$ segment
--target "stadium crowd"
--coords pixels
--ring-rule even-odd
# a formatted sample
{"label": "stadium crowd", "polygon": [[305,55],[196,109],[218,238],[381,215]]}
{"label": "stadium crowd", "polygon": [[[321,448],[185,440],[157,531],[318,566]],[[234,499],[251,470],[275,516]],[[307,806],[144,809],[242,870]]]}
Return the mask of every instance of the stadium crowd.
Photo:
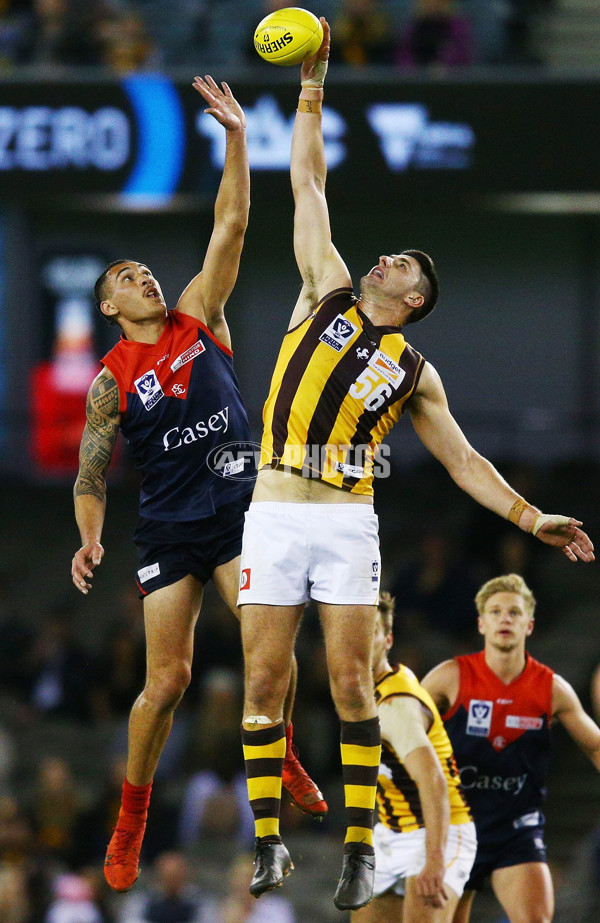
{"label": "stadium crowd", "polygon": [[[283,0],[246,0],[242,4],[227,0],[90,0],[0,0],[0,73],[23,67],[39,67],[57,70],[97,67],[120,73],[179,67],[230,67],[257,62],[250,37],[261,18],[272,10],[289,5]],[[313,12],[326,17],[332,26],[334,61],[352,67],[387,66],[399,69],[427,68],[439,71],[458,66],[542,63],[532,41],[538,19],[552,8],[552,0],[504,0],[490,4],[487,0],[323,0]]]}

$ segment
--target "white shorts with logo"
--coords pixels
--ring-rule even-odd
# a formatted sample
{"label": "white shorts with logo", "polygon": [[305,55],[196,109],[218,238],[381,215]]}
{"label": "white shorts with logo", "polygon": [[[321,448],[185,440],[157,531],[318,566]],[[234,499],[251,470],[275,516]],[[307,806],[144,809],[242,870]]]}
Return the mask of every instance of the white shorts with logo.
{"label": "white shorts with logo", "polygon": [[[378,822],[374,828],[374,844],[376,860],[374,895],[379,896],[389,891],[403,897],[405,893],[405,879],[419,874],[425,865],[426,829],[422,828],[407,832],[396,832]],[[477,842],[474,822],[450,825],[445,855],[446,867],[444,882],[460,897],[469,878],[477,850]]]}
{"label": "white shorts with logo", "polygon": [[269,502],[252,502],[245,515],[238,605],[249,603],[292,606],[305,603],[311,598],[321,602],[344,605],[375,605],[378,600],[380,576],[380,556],[377,517],[371,504],[346,503],[332,504]]}

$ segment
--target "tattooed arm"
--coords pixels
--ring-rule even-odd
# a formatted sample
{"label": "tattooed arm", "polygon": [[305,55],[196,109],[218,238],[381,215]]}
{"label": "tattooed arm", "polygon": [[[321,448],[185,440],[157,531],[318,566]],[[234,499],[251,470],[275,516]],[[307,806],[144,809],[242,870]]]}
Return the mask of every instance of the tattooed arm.
{"label": "tattooed arm", "polygon": [[76,588],[86,595],[91,587],[87,580],[93,578],[93,570],[102,560],[105,551],[100,543],[106,508],[106,473],[111,460],[120,424],[118,383],[105,367],[93,381],[88,393],[86,411],[86,422],[80,446],[80,466],[74,489],[75,517],[80,531],[82,546],[76,553],[72,562],[72,579]]}

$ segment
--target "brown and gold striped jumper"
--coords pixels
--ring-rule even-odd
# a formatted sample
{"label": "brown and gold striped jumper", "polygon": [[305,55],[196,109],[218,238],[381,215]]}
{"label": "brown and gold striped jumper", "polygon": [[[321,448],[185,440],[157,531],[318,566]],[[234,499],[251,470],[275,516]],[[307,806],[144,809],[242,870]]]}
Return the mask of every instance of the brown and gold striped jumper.
{"label": "brown and gold striped jumper", "polygon": [[375,327],[360,309],[352,290],[343,288],[329,293],[305,320],[285,335],[274,371],[263,414],[264,430],[262,444],[261,467],[284,467],[311,477],[318,477],[339,488],[358,494],[373,495],[373,470],[378,446],[400,417],[407,401],[417,385],[424,361],[422,356],[406,342],[399,327]]}

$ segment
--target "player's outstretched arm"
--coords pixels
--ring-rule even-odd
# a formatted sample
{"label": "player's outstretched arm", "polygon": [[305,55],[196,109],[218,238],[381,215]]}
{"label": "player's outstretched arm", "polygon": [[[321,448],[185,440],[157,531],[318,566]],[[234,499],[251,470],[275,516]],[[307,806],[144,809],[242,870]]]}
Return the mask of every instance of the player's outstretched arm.
{"label": "player's outstretched arm", "polygon": [[81,535],[82,546],[75,554],[72,561],[72,580],[77,589],[87,595],[91,585],[88,581],[93,577],[93,569],[101,563],[104,551],[100,542],[104,521],[106,505],[106,475],[112,456],[119,430],[120,419],[118,386],[112,374],[105,367],[93,381],[88,393],[86,411],[86,422],[80,446],[80,466],[74,489],[75,518]]}
{"label": "player's outstretched arm", "polygon": [[188,285],[178,301],[177,309],[203,321],[220,341],[227,346],[231,345],[229,332],[224,315],[224,308],[237,279],[249,212],[250,200],[250,181],[246,137],[246,120],[244,112],[227,83],[223,82],[220,87],[208,74],[204,79],[196,76],[193,86],[201,94],[208,105],[204,112],[214,117],[226,129],[226,152],[224,168],[215,204],[213,230],[201,271]]}
{"label": "player's outstretched arm", "polygon": [[430,670],[420,682],[421,686],[430,694],[439,712],[443,715],[452,708],[458,696],[460,683],[460,675],[458,663],[455,659],[450,659],[439,664]]}
{"label": "player's outstretched arm", "polygon": [[301,71],[301,90],[293,130],[290,173],[295,206],[294,219],[294,247],[296,260],[303,282],[302,290],[290,322],[290,327],[295,326],[307,316],[325,294],[336,288],[351,286],[351,280],[348,270],[332,242],[328,208],[325,193],[327,167],[325,155],[321,111],[330,45],[330,27],[322,16],[323,41],[318,52],[303,63]]}
{"label": "player's outstretched arm", "polygon": [[540,510],[523,500],[504,479],[491,463],[472,447],[450,412],[441,379],[430,363],[425,363],[418,387],[409,404],[412,422],[418,436],[429,451],[444,465],[455,482],[481,505],[518,525],[522,531],[530,532],[546,544],[561,548],[569,560],[594,561],[594,551],[592,541],[581,528],[582,522],[571,518],[550,514],[542,514]]}
{"label": "player's outstretched arm", "polygon": [[560,721],[572,738],[590,759],[598,771],[600,771],[600,728],[584,710],[576,693],[570,684],[562,677],[556,674],[553,678],[552,705],[553,717]]}

